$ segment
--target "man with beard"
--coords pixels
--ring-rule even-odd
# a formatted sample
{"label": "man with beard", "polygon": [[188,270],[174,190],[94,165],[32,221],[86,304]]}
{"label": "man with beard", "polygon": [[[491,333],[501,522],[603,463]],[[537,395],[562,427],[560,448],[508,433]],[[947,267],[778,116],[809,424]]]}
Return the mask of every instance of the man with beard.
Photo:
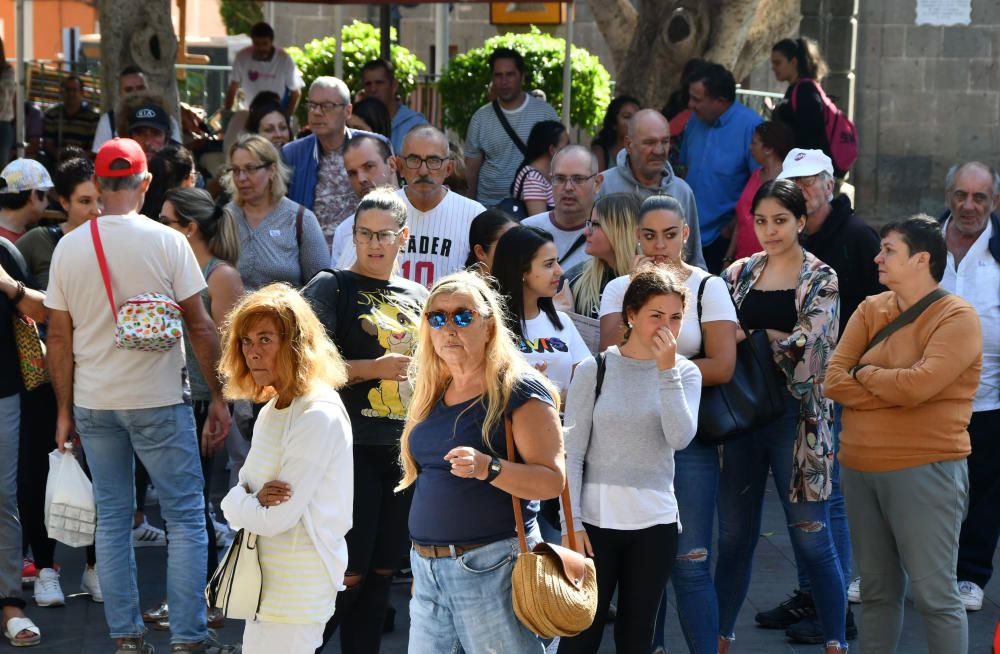
{"label": "man with beard", "polygon": [[[361,135],[351,140],[345,146],[343,155],[345,169],[350,183],[358,197],[362,198],[378,187],[388,186],[394,189],[398,188],[396,160],[387,143],[372,136]],[[336,267],[339,260],[351,241],[354,223],[353,213],[339,225],[335,231],[332,248],[331,267]]]}
{"label": "man with beard", "polygon": [[[410,232],[408,245],[400,258],[402,276],[430,288],[437,280],[462,268],[469,254],[469,233],[472,220],[486,209],[481,204],[456,194],[442,184],[451,173],[454,165],[450,153],[448,140],[445,134],[430,124],[413,128],[404,139],[402,154],[397,159],[397,165],[407,183],[406,187],[398,192],[407,205]],[[356,259],[356,248],[345,247],[337,268],[349,268]]]}

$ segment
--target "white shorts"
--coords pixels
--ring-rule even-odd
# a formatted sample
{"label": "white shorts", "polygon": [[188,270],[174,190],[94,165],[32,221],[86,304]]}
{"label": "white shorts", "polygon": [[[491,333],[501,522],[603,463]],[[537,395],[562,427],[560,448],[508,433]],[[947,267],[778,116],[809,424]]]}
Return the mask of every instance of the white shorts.
{"label": "white shorts", "polygon": [[294,624],[270,622],[246,621],[242,649],[243,654],[312,654],[321,644],[325,624]]}

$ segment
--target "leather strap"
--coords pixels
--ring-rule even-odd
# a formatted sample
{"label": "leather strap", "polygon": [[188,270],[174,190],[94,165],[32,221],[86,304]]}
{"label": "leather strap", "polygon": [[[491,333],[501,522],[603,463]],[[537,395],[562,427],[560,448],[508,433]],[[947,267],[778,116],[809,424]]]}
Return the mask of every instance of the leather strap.
{"label": "leather strap", "polygon": [[421,556],[425,558],[456,558],[463,555],[468,552],[484,546],[486,544],[452,545],[423,545],[414,542],[412,545],[413,549]]}
{"label": "leather strap", "polygon": [[575,253],[586,241],[586,235],[581,233],[562,257],[557,261],[561,265]]}
{"label": "leather strap", "polygon": [[298,248],[301,249],[302,233],[302,225],[305,208],[303,205],[299,205],[299,208],[296,215],[296,222],[295,226],[296,234],[296,243]]}
{"label": "leather strap", "polygon": [[939,287],[926,295],[898,316],[878,332],[872,339],[862,353],[867,352],[886,339],[895,332],[909,324],[917,318],[932,304],[938,300],[950,294],[949,292]]}
{"label": "leather strap", "polygon": [[115,306],[111,284],[110,275],[106,260],[104,251],[99,233],[98,224],[98,219],[95,218],[90,221],[90,230],[103,281],[106,291],[111,311],[117,326],[117,312]]}
{"label": "leather strap", "polygon": [[513,129],[503,112],[497,100],[495,100],[491,103],[499,121],[513,143],[518,149],[522,155],[526,154],[527,149],[523,142]]}

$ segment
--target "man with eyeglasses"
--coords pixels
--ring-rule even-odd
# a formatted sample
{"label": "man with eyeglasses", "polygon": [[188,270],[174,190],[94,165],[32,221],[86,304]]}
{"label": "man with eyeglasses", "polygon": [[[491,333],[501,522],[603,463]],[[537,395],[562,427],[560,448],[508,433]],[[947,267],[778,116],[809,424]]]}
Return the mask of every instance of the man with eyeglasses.
{"label": "man with eyeglasses", "polygon": [[[377,188],[382,187],[398,188],[396,159],[392,154],[391,148],[383,141],[369,135],[361,135],[347,142],[344,151],[344,163],[350,183],[358,196],[362,198]],[[332,246],[331,267],[336,267],[344,251],[351,242],[354,225],[354,213],[337,226]]]}
{"label": "man with eyeglasses", "polygon": [[[472,220],[486,209],[481,204],[450,191],[442,182],[453,172],[454,163],[451,158],[447,136],[432,125],[421,125],[412,129],[404,138],[402,154],[397,158],[397,166],[406,181],[406,187],[398,192],[406,204],[408,212],[409,241],[400,258],[402,276],[430,288],[437,280],[462,268],[469,253],[469,234]],[[351,267],[356,259],[356,250],[346,246],[337,267],[344,269]]]}
{"label": "man with eyeglasses", "polygon": [[690,264],[706,269],[702,251],[698,210],[694,195],[689,185],[675,174],[668,158],[670,147],[670,133],[669,124],[660,112],[652,109],[645,109],[635,113],[629,121],[624,149],[618,153],[615,167],[604,171],[604,183],[597,194],[598,198],[611,193],[634,193],[642,201],[653,195],[669,195],[678,201],[684,209],[689,235],[684,245],[684,260]]}
{"label": "man with eyeglasses", "polygon": [[941,286],[969,302],[980,317],[984,339],[981,377],[968,430],[971,443],[971,453],[968,459],[969,487],[968,510],[960,532],[957,572],[959,592],[966,609],[974,612],[982,608],[985,588],[993,573],[993,557],[1000,534],[1000,448],[997,436],[1000,432],[1000,215],[996,212],[1000,202],[1000,175],[988,165],[974,161],[951,167],[946,178],[946,192],[949,209],[941,219],[947,250],[947,260]]}
{"label": "man with eyeglasses", "polygon": [[[125,96],[148,91],[147,83],[144,72],[138,66],[130,65],[122,69],[119,75],[118,94],[119,100]],[[95,155],[103,144],[118,135],[115,108],[107,112],[102,113],[98,121],[91,150]],[[174,117],[170,115],[170,136],[171,140],[178,143],[182,142],[182,135],[179,123]]]}
{"label": "man with eyeglasses", "polygon": [[587,259],[584,230],[604,178],[600,173],[597,159],[589,148],[579,145],[569,145],[557,152],[552,159],[550,180],[555,198],[555,208],[529,217],[522,221],[523,225],[539,228],[551,234],[557,247],[558,263],[566,271]]}
{"label": "man with eyeglasses", "polygon": [[344,163],[345,144],[357,135],[368,135],[388,141],[385,137],[368,132],[347,128],[346,123],[352,112],[349,90],[345,83],[336,77],[322,76],[314,80],[308,91],[307,99],[308,124],[312,132],[309,136],[288,143],[282,149],[283,159],[293,169],[288,198],[314,211],[323,230],[328,246],[332,246],[336,229],[354,210],[360,198],[351,185]]}

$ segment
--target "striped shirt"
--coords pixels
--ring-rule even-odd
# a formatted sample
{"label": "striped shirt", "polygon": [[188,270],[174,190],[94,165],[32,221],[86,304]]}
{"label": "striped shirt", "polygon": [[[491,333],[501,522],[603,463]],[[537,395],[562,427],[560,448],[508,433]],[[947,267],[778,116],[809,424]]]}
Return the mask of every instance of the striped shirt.
{"label": "striped shirt", "polygon": [[[492,207],[508,196],[513,178],[524,157],[501,124],[491,104],[487,104],[477,110],[470,122],[464,151],[468,157],[482,159],[477,186],[477,200],[485,206]],[[531,130],[536,123],[546,120],[559,120],[554,109],[545,102],[526,94],[524,103],[518,108],[513,110],[502,109],[507,121],[523,143],[527,143]]]}
{"label": "striped shirt", "polygon": [[296,237],[296,217],[300,205],[284,197],[256,228],[250,229],[243,211],[234,201],[226,206],[235,217],[240,240],[241,250],[238,269],[247,291],[253,291],[273,282],[286,282],[296,287],[302,286],[321,270],[327,267],[329,260],[329,250],[318,221],[313,212],[307,209],[303,213],[301,240]]}
{"label": "striped shirt", "polygon": [[[407,205],[410,233],[408,246],[400,258],[401,276],[429,288],[439,279],[463,268],[470,250],[469,235],[472,220],[486,209],[481,204],[449,191],[441,202],[428,212],[421,212],[412,206],[403,188],[397,192]],[[356,248],[348,242],[336,267],[344,269],[349,268],[356,262]],[[345,229],[351,230],[353,226],[353,215],[350,226]]]}
{"label": "striped shirt", "polygon": [[517,176],[514,183],[514,196],[524,200],[544,200],[550,209],[555,205],[552,185],[543,174],[532,166],[525,166]]}
{"label": "striped shirt", "polygon": [[[257,540],[262,576],[261,604],[257,619],[261,621],[301,624],[323,624],[333,615],[336,595],[336,590],[329,575],[324,573],[324,564],[301,519],[290,529],[271,537],[258,536]],[[258,417],[253,436],[253,445],[246,459],[241,475],[252,489],[259,489],[267,482],[280,478],[283,439],[290,425],[291,407],[279,410],[270,402]],[[294,491],[295,480],[283,480],[292,482]]]}
{"label": "striped shirt", "polygon": [[100,115],[89,103],[84,103],[73,117],[66,115],[64,105],[56,105],[45,112],[43,120],[43,138],[54,141],[57,147],[76,146],[86,151],[90,148],[93,142]]}

